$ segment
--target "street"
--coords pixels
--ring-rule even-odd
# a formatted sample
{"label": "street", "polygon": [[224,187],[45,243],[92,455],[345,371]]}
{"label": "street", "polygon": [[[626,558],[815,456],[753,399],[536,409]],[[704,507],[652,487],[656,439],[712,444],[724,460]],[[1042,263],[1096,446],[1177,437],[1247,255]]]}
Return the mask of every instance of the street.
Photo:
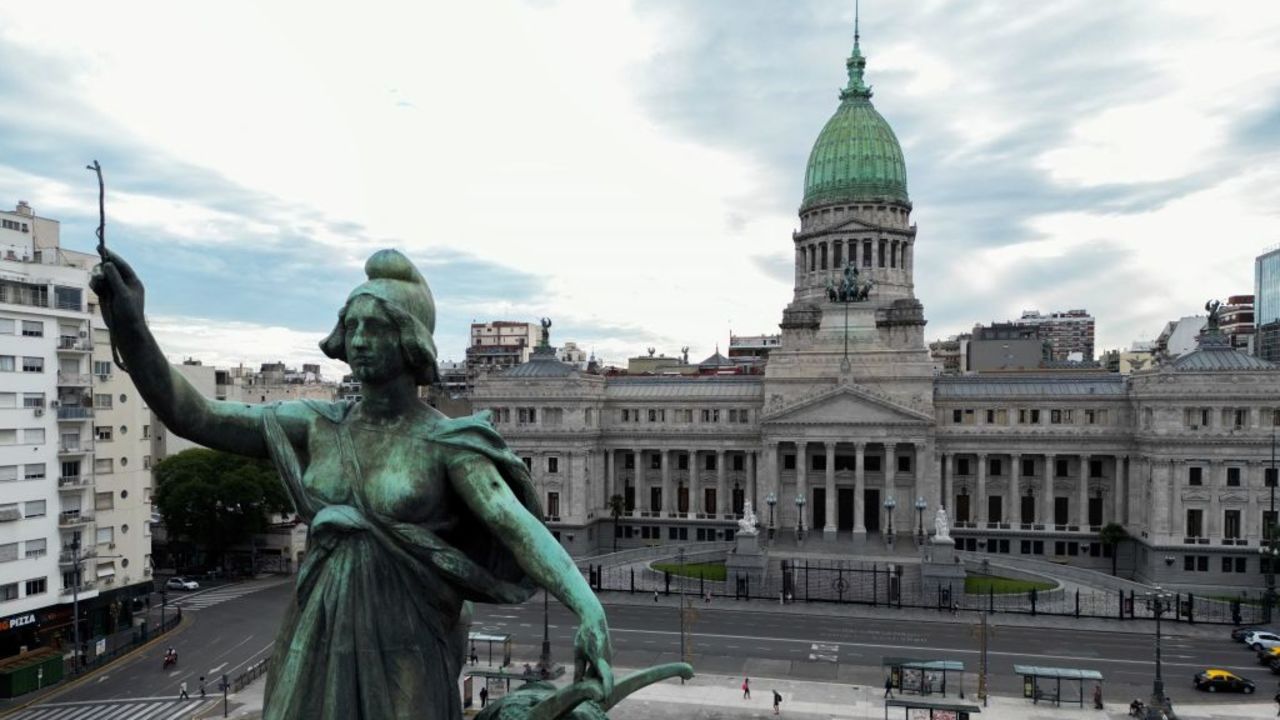
{"label": "street", "polygon": [[[761,605],[756,610],[695,603],[686,639],[697,671],[714,674],[832,682],[876,688],[883,684],[882,657],[958,660],[966,664],[963,683],[949,680],[948,695],[963,690],[970,699],[976,691],[978,643],[973,623],[946,619],[936,622],[894,620],[891,614],[876,620],[803,614],[802,609]],[[232,677],[268,654],[294,579],[276,578],[216,588],[186,597],[171,592],[170,603],[184,606],[189,621],[162,643],[13,716],[22,720],[111,718],[117,720],[145,720],[176,717],[213,704],[222,673]],[[1153,639],[1149,634],[1003,626],[996,628],[990,643],[991,693],[1020,696],[1022,679],[1013,675],[1013,664],[1095,669],[1103,673],[1106,698],[1114,703],[1149,694],[1153,672]],[[1257,681],[1261,698],[1274,694],[1272,674],[1254,662],[1253,652],[1229,640],[1225,626],[1220,638],[1166,637],[1163,648],[1167,691],[1176,702],[1206,701],[1209,697],[1191,688],[1191,675],[1207,666],[1226,668]],[[674,604],[607,604],[616,667],[635,668],[678,659],[680,645],[679,618]],[[540,595],[521,605],[477,606],[473,630],[512,635],[516,663],[537,661],[543,632],[543,606]],[[551,646],[556,661],[571,666],[572,637],[576,629],[572,615],[553,600],[549,610]],[[177,670],[161,670],[162,653],[170,644],[179,651],[180,661]],[[178,702],[179,684],[186,681],[193,701]],[[199,676],[205,676],[208,699],[199,704]],[[477,647],[482,667],[487,666],[487,649]],[[1214,700],[1227,703],[1244,696],[1221,696]]]}

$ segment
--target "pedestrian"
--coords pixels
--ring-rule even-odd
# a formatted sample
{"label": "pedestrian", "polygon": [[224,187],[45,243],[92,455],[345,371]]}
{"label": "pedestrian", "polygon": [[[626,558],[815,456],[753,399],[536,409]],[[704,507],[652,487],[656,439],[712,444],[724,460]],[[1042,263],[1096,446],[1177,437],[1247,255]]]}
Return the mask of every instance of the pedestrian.
{"label": "pedestrian", "polygon": [[474,645],[473,645],[470,652],[469,660],[472,665],[478,664],[479,659],[478,654]]}
{"label": "pedestrian", "polygon": [[1278,692],[1274,698],[1277,704],[1278,708],[1277,713],[1277,717],[1280,717],[1280,692]]}
{"label": "pedestrian", "polygon": [[206,684],[204,676],[199,676],[199,692],[202,699],[206,697]]}
{"label": "pedestrian", "polygon": [[1095,709],[1103,710],[1102,691],[1100,684],[1095,684],[1093,694],[1093,698]]}
{"label": "pedestrian", "polygon": [[892,696],[893,684],[891,675],[885,677],[886,679],[884,685],[885,690],[884,697],[887,698],[891,698]]}
{"label": "pedestrian", "polygon": [[185,680],[180,683],[180,690],[179,699],[189,699],[188,689],[187,687],[187,683]]}
{"label": "pedestrian", "polygon": [[704,598],[704,604],[710,604],[712,599],[712,594],[710,590],[706,590]]}
{"label": "pedestrian", "polygon": [[775,689],[772,691],[773,695],[773,715],[779,715],[780,704],[782,701],[782,697]]}
{"label": "pedestrian", "polygon": [[743,693],[743,699],[750,699],[750,691],[749,678],[745,677],[741,687]]}
{"label": "pedestrian", "polygon": [[659,593],[655,588],[653,598],[655,603],[659,602]]}
{"label": "pedestrian", "polygon": [[487,706],[488,693],[487,686],[482,686],[479,695],[482,709]]}

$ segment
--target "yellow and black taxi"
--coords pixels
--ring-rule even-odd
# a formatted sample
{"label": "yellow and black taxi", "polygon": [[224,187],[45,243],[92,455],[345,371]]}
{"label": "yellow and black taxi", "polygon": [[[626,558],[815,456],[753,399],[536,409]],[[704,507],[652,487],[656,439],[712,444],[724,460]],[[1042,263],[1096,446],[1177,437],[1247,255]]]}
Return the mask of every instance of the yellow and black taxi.
{"label": "yellow and black taxi", "polygon": [[1257,651],[1256,655],[1260,664],[1269,666],[1273,664],[1276,660],[1280,660],[1280,647],[1274,648],[1267,648]]}
{"label": "yellow and black taxi", "polygon": [[1194,678],[1194,685],[1197,690],[1212,692],[1242,692],[1246,694],[1252,694],[1256,688],[1252,681],[1234,674],[1226,670],[1210,668],[1196,674]]}

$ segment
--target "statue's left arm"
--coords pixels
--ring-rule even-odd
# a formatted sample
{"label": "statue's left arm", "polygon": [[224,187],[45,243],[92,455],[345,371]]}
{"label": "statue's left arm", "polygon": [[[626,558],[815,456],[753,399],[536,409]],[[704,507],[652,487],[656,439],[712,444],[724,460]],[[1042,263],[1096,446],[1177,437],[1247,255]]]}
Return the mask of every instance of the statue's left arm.
{"label": "statue's left arm", "polygon": [[578,680],[587,675],[599,678],[605,697],[612,691],[611,646],[605,614],[601,605],[568,554],[542,523],[520,501],[492,462],[477,453],[461,451],[449,461],[449,475],[451,484],[469,508],[513,555],[521,567],[539,585],[551,592],[578,616],[580,625],[575,641],[575,675]]}

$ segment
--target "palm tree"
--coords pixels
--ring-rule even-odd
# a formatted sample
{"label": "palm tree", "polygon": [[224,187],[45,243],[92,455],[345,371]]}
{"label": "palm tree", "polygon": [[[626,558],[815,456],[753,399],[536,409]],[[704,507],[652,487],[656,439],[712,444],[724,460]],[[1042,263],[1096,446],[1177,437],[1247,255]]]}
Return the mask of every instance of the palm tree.
{"label": "palm tree", "polygon": [[609,500],[608,508],[613,521],[614,531],[613,549],[616,553],[618,549],[618,521],[625,511],[623,495],[613,494]]}
{"label": "palm tree", "polygon": [[1112,522],[1103,527],[1100,531],[1099,538],[1103,545],[1111,547],[1111,551],[1113,563],[1112,573],[1114,577],[1117,573],[1118,545],[1129,538],[1129,535],[1123,526],[1117,523]]}

